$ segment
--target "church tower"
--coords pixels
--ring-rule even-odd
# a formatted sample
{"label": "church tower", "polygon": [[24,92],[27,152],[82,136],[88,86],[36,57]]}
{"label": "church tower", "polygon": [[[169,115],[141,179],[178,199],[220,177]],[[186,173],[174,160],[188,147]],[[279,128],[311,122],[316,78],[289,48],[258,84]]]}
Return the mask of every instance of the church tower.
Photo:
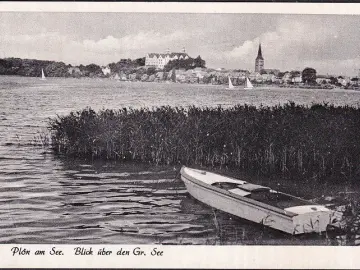
{"label": "church tower", "polygon": [[262,55],[261,44],[260,42],[258,50],[258,54],[255,61],[255,72],[260,72],[263,68],[264,70],[264,59]]}

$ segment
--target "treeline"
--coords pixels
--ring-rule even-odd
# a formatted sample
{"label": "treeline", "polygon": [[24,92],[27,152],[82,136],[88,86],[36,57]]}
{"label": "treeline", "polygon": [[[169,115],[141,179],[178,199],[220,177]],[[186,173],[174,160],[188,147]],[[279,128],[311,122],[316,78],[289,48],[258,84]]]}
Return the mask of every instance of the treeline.
{"label": "treeline", "polygon": [[43,68],[48,77],[64,77],[69,76],[68,69],[70,66],[62,62],[48,61],[39,60],[31,59],[9,58],[0,59],[0,75],[9,75],[30,76],[35,77],[41,75],[41,71]]}
{"label": "treeline", "polygon": [[281,106],[267,107],[259,107],[241,105],[226,109],[220,107],[214,108],[206,108],[191,107],[187,109],[182,108],[162,107],[150,110],[146,108],[138,109],[103,110],[96,112],[89,108],[52,119],[49,125],[52,135],[52,146],[55,152],[69,156],[143,162],[155,164],[173,164],[215,166],[226,166],[269,176],[278,176],[296,179],[302,183],[308,179],[344,181],[358,181],[360,172],[360,109],[346,106],[340,107],[324,104],[316,104],[309,107],[290,103]]}
{"label": "treeline", "polygon": [[108,65],[111,70],[111,73],[115,73],[122,74],[120,73],[128,74],[135,73],[138,68],[144,66],[145,66],[145,57],[141,58],[139,58],[134,60],[130,59],[122,59],[116,63],[111,63]]}
{"label": "treeline", "polygon": [[[34,59],[5,58],[0,60],[0,75],[16,75],[21,76],[40,77],[42,68],[47,77],[106,77],[102,71],[101,66],[94,64],[74,66],[62,62],[38,60]],[[135,60],[121,59],[120,62],[108,64],[112,71],[117,72],[129,70],[133,71],[145,64],[145,58],[139,58]]]}
{"label": "treeline", "polygon": [[183,69],[187,70],[197,68],[195,67],[205,68],[206,63],[205,60],[202,59],[200,55],[198,57],[194,58],[189,57],[188,59],[184,59],[172,60],[167,63],[164,68],[164,71],[169,72],[170,70],[177,69]]}

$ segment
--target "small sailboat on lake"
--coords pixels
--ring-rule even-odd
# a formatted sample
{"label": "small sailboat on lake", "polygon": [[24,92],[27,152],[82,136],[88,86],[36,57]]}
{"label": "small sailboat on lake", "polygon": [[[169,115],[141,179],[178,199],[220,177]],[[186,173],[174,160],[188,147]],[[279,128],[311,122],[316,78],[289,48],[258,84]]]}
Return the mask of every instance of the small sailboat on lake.
{"label": "small sailboat on lake", "polygon": [[46,77],[45,77],[43,69],[42,68],[42,73],[40,81],[41,80],[46,80]]}
{"label": "small sailboat on lake", "polygon": [[226,89],[233,89],[236,87],[234,87],[230,78],[230,75],[228,78],[228,88]]}
{"label": "small sailboat on lake", "polygon": [[248,77],[246,77],[245,84],[244,90],[245,89],[246,90],[250,90],[254,88],[251,82]]}
{"label": "small sailboat on lake", "polygon": [[117,72],[114,77],[114,80],[120,81],[120,77]]}

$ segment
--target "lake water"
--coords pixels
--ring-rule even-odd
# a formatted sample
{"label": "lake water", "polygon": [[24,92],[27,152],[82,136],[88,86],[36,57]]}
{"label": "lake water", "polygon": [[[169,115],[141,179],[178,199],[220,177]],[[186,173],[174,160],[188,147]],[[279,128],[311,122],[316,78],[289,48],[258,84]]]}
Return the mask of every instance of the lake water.
{"label": "lake water", "polygon": [[[156,167],[140,164],[124,164],[112,162],[73,160],[57,157],[49,150],[41,146],[38,139],[40,132],[46,131],[47,119],[89,106],[94,109],[169,105],[174,106],[187,106],[191,105],[208,106],[222,105],[227,106],[238,104],[272,105],[284,103],[290,100],[303,104],[310,104],[314,102],[355,105],[360,104],[360,92],[339,90],[315,90],[272,88],[267,90],[247,91],[236,91],[228,90],[223,86],[191,85],[135,82],[130,83],[96,79],[70,79],[50,78],[44,82],[34,78],[0,76],[0,243],[59,243],[76,244],[80,243],[139,244],[280,244],[323,245],[328,244],[324,237],[318,235],[294,237],[214,210],[190,197],[179,177],[178,168],[170,167]],[[332,189],[312,188],[311,196],[329,195]],[[288,186],[286,191],[301,195],[297,190],[290,190]]]}

